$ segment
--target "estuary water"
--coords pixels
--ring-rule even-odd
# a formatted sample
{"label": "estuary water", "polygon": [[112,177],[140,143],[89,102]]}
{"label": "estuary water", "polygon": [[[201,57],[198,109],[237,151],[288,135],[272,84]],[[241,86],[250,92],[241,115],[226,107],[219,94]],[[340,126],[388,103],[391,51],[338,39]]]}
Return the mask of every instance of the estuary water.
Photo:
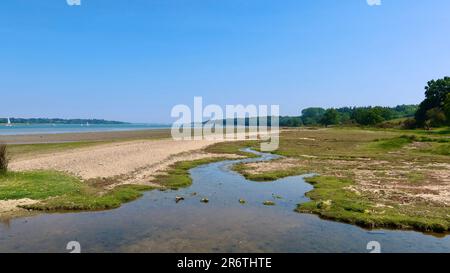
{"label": "estuary water", "polygon": [[[82,252],[333,252],[370,252],[366,249],[369,242],[375,241],[380,244],[381,252],[450,252],[450,236],[440,238],[411,231],[398,231],[382,230],[368,231],[352,225],[323,220],[314,215],[295,213],[296,204],[308,201],[304,194],[311,190],[312,186],[304,181],[304,176],[293,176],[273,182],[251,182],[229,169],[233,164],[244,161],[258,161],[275,159],[275,155],[258,153],[261,158],[223,161],[194,168],[190,172],[193,179],[193,185],[187,188],[174,191],[147,191],[142,198],[114,210],[97,212],[65,213],[43,214],[31,217],[14,219],[0,224],[0,252],[68,252],[65,247],[69,241],[76,241],[80,243]],[[263,201],[274,201],[275,206],[264,206]],[[175,202],[176,196],[182,196],[186,200]],[[209,203],[200,202],[204,198],[209,198]],[[239,203],[240,199],[246,200],[245,204]]]}
{"label": "estuary water", "polygon": [[98,132],[123,131],[147,130],[152,129],[161,129],[170,128],[170,125],[139,124],[28,124],[15,124],[11,126],[0,125],[0,135],[22,135],[45,134],[77,133]]}

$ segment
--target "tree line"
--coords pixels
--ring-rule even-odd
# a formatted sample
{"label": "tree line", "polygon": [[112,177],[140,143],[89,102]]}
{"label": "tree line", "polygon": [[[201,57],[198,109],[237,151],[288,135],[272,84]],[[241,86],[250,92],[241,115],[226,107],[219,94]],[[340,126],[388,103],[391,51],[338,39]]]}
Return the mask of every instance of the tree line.
{"label": "tree line", "polygon": [[[450,77],[445,77],[441,79],[429,81],[425,89],[425,99],[418,105],[400,105],[393,107],[374,106],[360,107],[323,108],[319,107],[312,107],[301,110],[301,116],[279,116],[279,126],[284,127],[317,126],[356,125],[364,126],[395,127],[409,129],[421,128],[430,129],[434,127],[450,126]],[[260,124],[261,118],[246,118],[240,122],[248,126],[254,124]],[[223,125],[233,123],[233,120],[223,120]],[[268,126],[270,126],[271,119],[267,117]],[[234,124],[237,125],[239,119],[234,119]]]}
{"label": "tree line", "polygon": [[321,125],[325,126],[336,125],[375,125],[387,121],[400,118],[413,117],[418,108],[418,105],[401,105],[394,107],[383,107],[379,106],[359,107],[324,108],[318,107],[312,107],[301,110],[301,116],[295,117],[280,117],[280,126],[287,127],[310,126],[316,126]]}
{"label": "tree line", "polygon": [[300,118],[301,124],[307,126],[323,125],[325,126],[342,124],[370,125],[375,125],[385,121],[407,117],[412,117],[419,107],[416,105],[400,105],[393,107],[372,106],[364,107],[352,107],[330,108],[326,109],[318,107],[313,107],[304,109]]}
{"label": "tree line", "polygon": [[[313,107],[307,108],[301,111],[301,116],[279,116],[279,126],[284,127],[317,126],[344,125],[375,125],[382,122],[400,118],[413,117],[418,109],[418,105],[400,105],[395,107],[353,107],[331,108],[327,109],[319,107]],[[247,117],[245,118],[239,118],[222,120],[222,125],[224,126],[232,124],[237,125],[242,124],[249,127],[251,124],[259,125],[263,122],[261,118],[252,117],[252,118]],[[271,126],[271,119],[267,117],[264,121],[269,126]]]}

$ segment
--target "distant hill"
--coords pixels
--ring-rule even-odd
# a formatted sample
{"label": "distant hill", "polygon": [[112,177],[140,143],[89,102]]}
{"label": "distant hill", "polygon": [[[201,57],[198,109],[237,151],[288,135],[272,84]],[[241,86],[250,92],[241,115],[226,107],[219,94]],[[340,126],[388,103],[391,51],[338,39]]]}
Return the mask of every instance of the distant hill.
{"label": "distant hill", "polygon": [[[130,124],[126,122],[115,121],[112,121],[100,119],[71,119],[49,118],[10,118],[11,123],[16,124],[87,124],[85,123],[94,124]],[[7,118],[0,118],[0,124],[3,123],[7,124]]]}

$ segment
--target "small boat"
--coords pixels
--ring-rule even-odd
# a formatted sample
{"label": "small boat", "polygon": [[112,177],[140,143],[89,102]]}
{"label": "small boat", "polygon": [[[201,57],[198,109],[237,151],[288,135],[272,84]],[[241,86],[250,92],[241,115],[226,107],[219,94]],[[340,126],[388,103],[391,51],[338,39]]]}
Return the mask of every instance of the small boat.
{"label": "small boat", "polygon": [[10,118],[7,118],[7,122],[6,126],[9,127],[13,126],[12,125],[11,120],[10,122]]}

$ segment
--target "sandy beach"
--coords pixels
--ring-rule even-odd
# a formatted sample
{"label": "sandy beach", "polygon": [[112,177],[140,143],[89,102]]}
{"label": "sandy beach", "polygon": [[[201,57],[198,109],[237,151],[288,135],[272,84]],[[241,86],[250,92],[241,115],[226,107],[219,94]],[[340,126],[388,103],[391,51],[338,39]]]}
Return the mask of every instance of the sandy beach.
{"label": "sandy beach", "polygon": [[16,171],[39,170],[54,170],[66,172],[79,177],[84,180],[99,178],[109,178],[114,177],[121,183],[143,184],[150,183],[154,175],[163,171],[169,166],[177,161],[194,160],[209,157],[219,156],[200,151],[204,148],[216,142],[210,141],[176,141],[169,139],[162,140],[141,140],[104,144],[100,144],[92,147],[76,149],[34,156],[33,158],[28,158],[13,160],[10,164],[11,170]]}

